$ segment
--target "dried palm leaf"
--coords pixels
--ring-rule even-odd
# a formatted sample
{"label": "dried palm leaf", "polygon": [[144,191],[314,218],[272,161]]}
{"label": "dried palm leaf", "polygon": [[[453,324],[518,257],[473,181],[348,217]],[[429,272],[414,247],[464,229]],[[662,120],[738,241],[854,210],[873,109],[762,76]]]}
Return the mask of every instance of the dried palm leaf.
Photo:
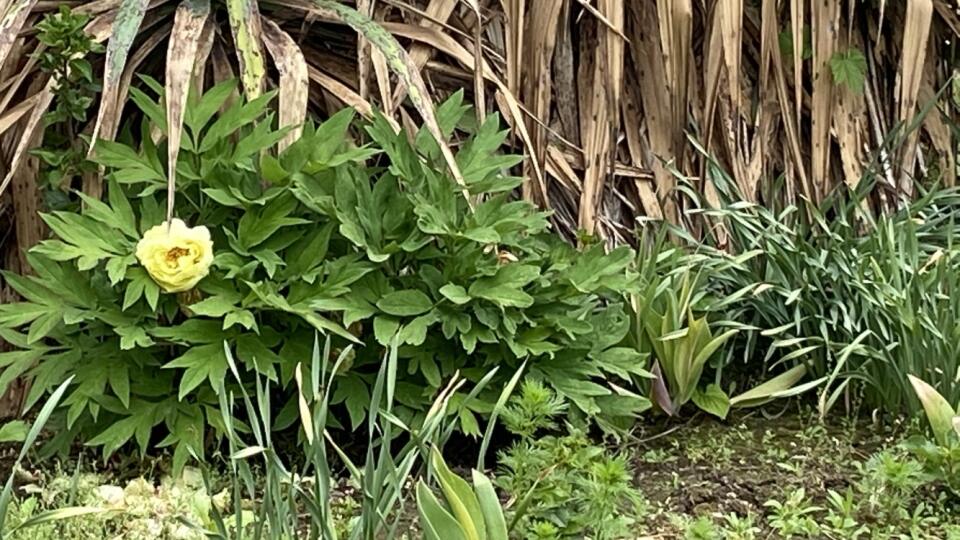
{"label": "dried palm leaf", "polygon": [[[658,20],[652,12],[639,7],[629,9],[631,21],[630,30],[632,58],[636,66],[645,59],[649,61],[642,73],[629,72],[624,100],[624,118],[628,147],[634,164],[647,166],[653,171],[656,187],[655,192],[647,185],[638,184],[642,205],[648,217],[664,216],[670,223],[678,223],[678,213],[673,197],[675,178],[663,165],[675,157],[674,142],[678,136],[674,131],[680,128],[673,123],[671,98],[666,75],[665,55],[661,54]],[[640,119],[639,111],[633,112],[641,106],[646,126],[646,139],[651,156],[647,157],[641,144]]]}
{"label": "dried palm leaf", "polygon": [[184,0],[176,10],[168,47],[165,80],[165,96],[167,127],[168,186],[167,195],[167,222],[172,222],[174,208],[177,159],[179,154],[184,114],[203,27],[210,12],[209,0]]}
{"label": "dried palm leaf", "polygon": [[720,23],[724,57],[726,64],[730,98],[733,102],[735,114],[739,114],[741,105],[740,74],[741,49],[743,41],[742,34],[743,0],[724,0],[717,5]]}
{"label": "dried palm leaf", "polygon": [[247,100],[253,99],[262,94],[265,75],[265,62],[261,46],[262,38],[262,30],[258,4],[257,0],[226,0],[227,10],[240,70],[240,77]]}
{"label": "dried palm leaf", "polygon": [[90,152],[93,152],[103,125],[108,122],[112,124],[117,122],[116,116],[120,114],[121,106],[118,102],[118,93],[120,80],[127,60],[127,55],[140,27],[150,0],[122,0],[118,10],[110,28],[110,38],[107,46],[100,106],[94,129],[91,138]]}
{"label": "dried palm leaf", "polygon": [[[451,15],[459,0],[430,0],[419,24],[424,27],[437,30],[441,29],[441,23],[446,22]],[[415,43],[409,52],[410,62],[420,70],[431,57],[434,51],[431,47],[421,43]],[[396,90],[390,101],[383,102],[389,105],[388,112],[394,112],[407,95],[407,91],[404,85],[400,85]]]}
{"label": "dried palm leaf", "polygon": [[[795,187],[799,185],[804,197],[812,199],[812,190],[807,176],[801,148],[800,139],[799,108],[796,109],[797,116],[790,115],[792,102],[788,93],[785,71],[781,55],[776,52],[770,53],[775,79],[777,98],[780,108],[780,116],[783,122],[786,143],[784,147],[789,155],[783,161],[789,161],[785,169],[788,185]],[[765,26],[766,30],[764,34],[768,39],[772,39],[776,29],[771,27],[773,23],[768,20]],[[769,4],[764,4],[764,19],[774,19],[773,15],[767,15],[767,8],[775,12],[775,7],[770,8]],[[792,192],[787,194],[788,198],[793,196]],[[799,182],[795,182],[795,176],[798,177]]]}
{"label": "dried palm leaf", "polygon": [[519,95],[522,68],[524,28],[526,5],[526,0],[500,0],[505,15],[506,51],[506,85],[512,95]]}
{"label": "dried palm leaf", "polygon": [[0,4],[0,39],[0,66],[4,65],[8,55],[23,26],[30,14],[37,0],[11,0],[10,3]]}
{"label": "dried palm leaf", "polygon": [[279,74],[279,126],[292,128],[279,143],[277,148],[281,151],[300,138],[303,124],[306,118],[309,89],[308,67],[302,52],[294,40],[275,23],[268,19],[263,19],[264,42],[277,67]]}
{"label": "dried palm leaf", "polygon": [[34,95],[27,99],[22,101],[14,107],[6,111],[0,118],[0,136],[16,124],[25,114],[35,107],[41,95]]}
{"label": "dried palm leaf", "polygon": [[[371,55],[372,49],[369,43],[362,35],[358,35],[357,46],[357,70],[359,85],[359,94],[363,100],[369,99],[370,94],[369,87],[372,64]],[[356,8],[359,13],[369,18],[373,19],[374,13],[374,0],[357,0]]]}
{"label": "dried palm leaf", "polygon": [[575,144],[579,144],[580,140],[576,108],[578,100],[575,82],[574,60],[570,22],[570,6],[569,2],[563,2],[558,28],[556,45],[553,60],[553,88],[558,118],[564,137]]}
{"label": "dried palm leaf", "polygon": [[[563,0],[545,0],[537,9],[531,10],[529,18],[530,31],[527,35],[529,42],[526,47],[528,58],[526,62],[527,76],[524,81],[523,96],[524,102],[531,106],[531,112],[534,120],[528,123],[532,141],[532,158],[541,168],[545,166],[546,160],[547,132],[544,126],[549,123],[552,88],[552,77],[551,60],[553,56],[561,10],[563,4]],[[523,192],[524,200],[533,200],[533,192],[528,189]]]}
{"label": "dried palm leaf", "polygon": [[40,93],[36,95],[36,102],[24,127],[23,132],[11,159],[8,171],[0,185],[0,196],[4,193],[7,188],[14,177],[18,172],[21,160],[24,156],[32,141],[36,130],[53,99],[53,90],[56,84],[55,79],[50,79],[43,88]]}
{"label": "dried palm leaf", "polygon": [[671,99],[671,109],[672,120],[680,132],[676,137],[674,143],[677,149],[683,144],[682,126],[687,126],[686,118],[688,103],[688,89],[690,66],[690,59],[692,52],[692,36],[693,14],[691,0],[657,0],[661,46],[664,61],[667,85]]}
{"label": "dried palm leaf", "polygon": [[[591,55],[591,62],[587,68],[590,86],[581,96],[582,103],[580,113],[585,166],[578,221],[580,227],[589,234],[597,232],[597,213],[606,178],[612,168],[612,159],[614,144],[614,134],[619,124],[621,87],[623,79],[623,61],[624,41],[617,33],[602,25],[598,30],[598,42]],[[624,22],[624,4],[618,0],[598,0],[598,10],[616,28],[622,30]]]}
{"label": "dried palm leaf", "polygon": [[[923,76],[923,68],[928,47],[928,41],[933,14],[933,5],[931,0],[907,0],[906,5],[906,18],[904,26],[899,78],[900,82],[897,93],[898,118],[901,123],[906,124],[912,120],[916,110],[918,97]],[[919,139],[919,130],[909,133],[901,152],[899,187],[902,193],[909,197],[913,192],[913,172],[917,157],[917,147]]]}
{"label": "dried palm leaf", "polygon": [[[474,73],[474,107],[476,112],[478,123],[484,123],[486,111],[484,84],[484,78],[482,72],[483,48],[482,38],[483,24],[483,19],[479,4],[476,0],[463,0],[473,10],[475,18],[473,39]],[[529,200],[529,194],[524,193],[524,198]]]}
{"label": "dried palm leaf", "polygon": [[204,25],[200,35],[196,57],[196,62],[194,67],[193,82],[194,88],[198,96],[203,92],[206,70],[211,53],[215,37],[215,20],[208,17]]}
{"label": "dried palm leaf", "polygon": [[[835,89],[835,109],[833,115],[833,127],[839,144],[841,163],[844,174],[844,181],[848,187],[855,189],[860,182],[863,172],[863,155],[862,157],[864,122],[866,110],[863,94],[852,89],[847,85],[842,85]],[[848,48],[852,45],[846,38],[842,41]],[[862,208],[868,209],[865,203]]]}
{"label": "dried palm leaf", "polygon": [[830,180],[828,176],[830,165],[830,128],[832,123],[834,83],[830,68],[830,62],[836,50],[839,28],[840,4],[839,0],[824,0],[812,3],[813,23],[811,27],[813,46],[813,95],[811,119],[812,143],[812,175],[815,201],[819,201],[830,187]]}
{"label": "dried palm leaf", "polygon": [[805,17],[804,0],[790,0],[790,9],[792,40],[793,44],[792,51],[794,81],[794,100],[795,122],[798,127],[802,120],[803,93],[803,84],[802,80],[803,74],[804,40],[804,23]]}

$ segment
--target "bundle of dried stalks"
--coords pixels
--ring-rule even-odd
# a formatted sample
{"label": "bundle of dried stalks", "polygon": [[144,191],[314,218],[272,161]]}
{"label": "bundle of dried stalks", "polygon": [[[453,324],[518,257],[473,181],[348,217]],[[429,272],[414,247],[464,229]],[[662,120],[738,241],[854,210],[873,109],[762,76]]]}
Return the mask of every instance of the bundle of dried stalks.
{"label": "bundle of dried stalks", "polygon": [[[390,0],[176,0],[78,0],[69,5],[91,16],[88,32],[107,45],[104,57],[94,60],[104,85],[87,130],[106,140],[115,136],[125,115],[135,114],[126,101],[135,71],[152,74],[165,82],[169,140],[177,141],[189,85],[206,86],[237,75],[247,96],[278,87],[278,121],[297,126],[309,115],[322,117],[347,104],[367,116],[380,109],[399,125],[421,121],[437,134],[432,105],[462,87],[476,103],[480,117],[497,109],[515,134],[505,151],[525,153],[523,197],[555,210],[557,230],[572,239],[579,228],[613,241],[630,241],[639,217],[664,219],[696,230],[702,225],[687,212],[694,204],[715,203],[717,196],[702,154],[688,142],[693,137],[731,174],[745,199],[770,204],[822,198],[838,185],[856,186],[864,174],[880,173],[883,180],[874,200],[863,209],[874,213],[913,193],[917,179],[953,185],[956,175],[956,107],[941,89],[953,74],[960,28],[960,7],[947,0],[883,2],[776,0]],[[36,166],[27,150],[37,143],[54,82],[42,80],[32,56],[38,48],[33,25],[60,3],[31,0],[0,0],[0,187],[5,223],[15,223],[17,233],[4,235],[7,245],[28,246],[43,234],[36,213]],[[898,125],[911,124],[924,109],[928,114],[896,149],[879,152],[886,135]],[[98,195],[100,182],[86,181],[82,188]],[[169,144],[169,163],[176,163],[178,144]],[[282,149],[297,135],[295,131],[278,144]],[[447,163],[458,180],[456,165],[448,153]]]}

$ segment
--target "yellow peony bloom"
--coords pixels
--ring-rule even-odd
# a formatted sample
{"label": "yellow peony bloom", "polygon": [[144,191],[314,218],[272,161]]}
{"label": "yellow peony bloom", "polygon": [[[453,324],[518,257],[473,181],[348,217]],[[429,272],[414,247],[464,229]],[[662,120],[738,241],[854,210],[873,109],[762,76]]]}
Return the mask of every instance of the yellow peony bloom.
{"label": "yellow peony bloom", "polygon": [[165,292],[172,293],[190,290],[209,273],[209,268],[213,261],[213,245],[208,228],[201,226],[190,228],[181,219],[173,219],[172,224],[163,223],[147,230],[137,245],[136,256],[152,278]]}

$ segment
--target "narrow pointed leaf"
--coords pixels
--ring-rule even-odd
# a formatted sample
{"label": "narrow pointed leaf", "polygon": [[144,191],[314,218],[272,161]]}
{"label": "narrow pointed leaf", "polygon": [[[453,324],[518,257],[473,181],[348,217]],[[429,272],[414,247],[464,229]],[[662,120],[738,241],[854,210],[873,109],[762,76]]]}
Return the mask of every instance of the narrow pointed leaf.
{"label": "narrow pointed leaf", "polygon": [[[43,428],[58,405],[75,377],[71,376],[62,383],[50,396],[39,412],[24,441],[16,460],[10,470],[15,470],[25,458],[28,451],[32,447]],[[15,476],[11,473],[0,495],[0,531],[4,531],[4,524],[14,484]]]}
{"label": "narrow pointed leaf", "polygon": [[473,469],[472,476],[475,491],[483,514],[485,530],[488,540],[508,540],[508,530],[501,503],[490,480],[479,471]]}
{"label": "narrow pointed leaf", "polygon": [[417,504],[424,536],[428,540],[467,540],[465,532],[457,521],[439,502],[436,497],[422,481],[417,482],[416,490]]}
{"label": "narrow pointed leaf", "polygon": [[946,445],[950,434],[954,431],[953,420],[957,414],[950,403],[932,386],[924,381],[912,375],[908,375],[909,380],[926,413],[929,422],[937,440],[942,445]]}
{"label": "narrow pointed leaf", "polygon": [[775,394],[785,391],[791,388],[805,376],[807,368],[801,364],[753,388],[730,399],[731,406],[749,407],[761,405],[768,402],[773,399]]}
{"label": "narrow pointed leaf", "polygon": [[469,484],[450,470],[444,461],[438,449],[434,446],[431,451],[431,457],[433,468],[447,503],[450,507],[453,514],[465,532],[467,540],[485,540],[482,512],[478,501]]}
{"label": "narrow pointed leaf", "polygon": [[80,506],[78,507],[68,507],[45,511],[37,514],[23,521],[14,527],[8,532],[12,533],[21,529],[25,529],[46,523],[57,522],[77,517],[94,514],[100,514],[115,511],[111,508]]}

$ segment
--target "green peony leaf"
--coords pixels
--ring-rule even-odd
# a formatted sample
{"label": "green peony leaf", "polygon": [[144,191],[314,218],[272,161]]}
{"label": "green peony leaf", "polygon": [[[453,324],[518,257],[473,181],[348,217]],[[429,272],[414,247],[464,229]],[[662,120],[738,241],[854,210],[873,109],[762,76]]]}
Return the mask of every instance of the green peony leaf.
{"label": "green peony leaf", "polygon": [[455,304],[462,305],[467,303],[472,299],[465,289],[461,286],[449,283],[439,289],[440,293],[446,298]]}
{"label": "green peony leaf", "polygon": [[382,297],[376,304],[380,310],[390,315],[404,317],[420,315],[428,311],[433,308],[433,301],[422,291],[410,289],[393,292]]}

